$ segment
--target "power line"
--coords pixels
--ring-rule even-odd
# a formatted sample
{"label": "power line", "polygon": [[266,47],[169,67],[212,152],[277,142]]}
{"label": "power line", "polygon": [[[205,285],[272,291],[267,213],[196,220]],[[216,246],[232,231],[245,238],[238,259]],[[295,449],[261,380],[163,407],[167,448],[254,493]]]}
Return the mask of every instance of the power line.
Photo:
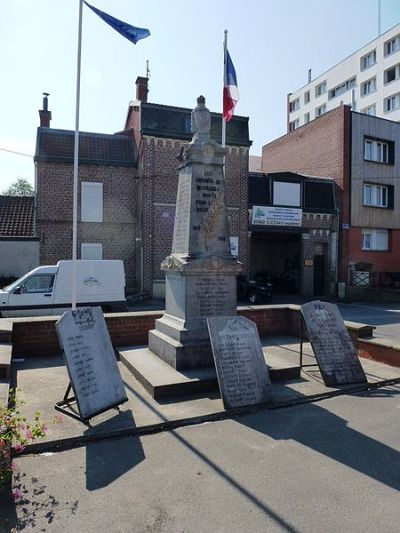
{"label": "power line", "polygon": [[3,151],[4,151],[18,155],[19,155],[31,158],[33,157],[33,155],[20,152],[16,151],[15,151],[1,147],[0,146],[0,150]]}

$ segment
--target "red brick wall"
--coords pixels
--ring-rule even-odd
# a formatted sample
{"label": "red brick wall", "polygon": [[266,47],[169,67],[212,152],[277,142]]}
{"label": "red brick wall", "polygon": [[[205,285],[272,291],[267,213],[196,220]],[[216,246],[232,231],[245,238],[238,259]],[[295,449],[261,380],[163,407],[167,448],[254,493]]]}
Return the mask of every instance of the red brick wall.
{"label": "red brick wall", "polygon": [[[13,321],[12,339],[13,347],[13,357],[39,357],[44,355],[49,356],[60,354],[60,348],[55,326],[58,317],[39,319],[17,319]],[[147,345],[149,330],[154,329],[156,319],[162,316],[161,312],[154,311],[141,313],[131,313],[104,315],[114,348],[133,346]],[[247,308],[238,308],[238,314],[247,318],[256,323],[260,336],[276,336],[287,335],[299,337],[301,316],[297,306],[268,306],[255,309]],[[353,341],[357,347],[359,356],[382,362],[389,365],[400,367],[400,350],[389,345],[376,344],[372,341],[359,338],[367,333],[362,329],[358,329],[353,326],[349,326],[349,332]],[[305,329],[303,333],[305,340],[308,336]]]}
{"label": "red brick wall", "polygon": [[349,237],[349,261],[364,261],[372,264],[372,270],[380,272],[400,272],[400,264],[399,260],[400,254],[400,230],[391,230],[390,233],[391,237],[389,239],[389,251],[367,251],[361,250],[362,244],[362,228],[353,227],[348,231]]}
{"label": "red brick wall", "polygon": [[[125,128],[134,128],[136,141],[139,148],[139,174],[141,178],[140,182],[139,219],[142,223],[143,254],[144,272],[144,291],[151,295],[153,280],[163,279],[164,275],[160,268],[161,262],[171,253],[176,199],[178,184],[179,167],[180,163],[177,158],[181,148],[187,142],[170,139],[147,137],[141,137],[140,132],[139,107],[131,107]],[[229,218],[231,236],[239,236],[239,260],[244,264],[244,272],[248,271],[249,244],[247,235],[248,219],[247,202],[248,148],[230,147],[226,159],[226,183],[225,192]]]}
{"label": "red brick wall", "polygon": [[[81,242],[101,243],[103,247],[103,259],[120,259],[124,261],[127,287],[136,285],[136,260],[134,252],[134,246],[136,234],[137,202],[136,168],[94,165],[79,165],[79,185],[82,181],[99,182],[103,183],[103,223],[89,223],[80,221],[80,185],[78,193],[78,258],[80,258]],[[40,264],[54,264],[63,259],[72,259],[72,226],[73,164],[40,162],[37,166],[37,230],[40,241]]]}
{"label": "red brick wall", "polygon": [[[334,178],[339,188],[340,194],[339,203],[341,223],[350,223],[350,190],[351,142],[351,112],[348,106],[340,106],[303,126],[264,146],[262,150],[262,172],[289,171],[309,175]],[[347,276],[348,250],[348,232],[340,230],[339,239],[340,252],[339,271],[339,281],[346,281]]]}

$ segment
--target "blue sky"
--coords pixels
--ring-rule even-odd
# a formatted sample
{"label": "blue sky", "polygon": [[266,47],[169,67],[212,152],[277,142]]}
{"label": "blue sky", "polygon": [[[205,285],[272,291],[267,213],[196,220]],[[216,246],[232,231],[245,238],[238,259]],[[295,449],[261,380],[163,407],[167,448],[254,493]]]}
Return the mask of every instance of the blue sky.
{"label": "blue sky", "polygon": [[[224,29],[229,30],[228,47],[237,72],[240,98],[236,113],[250,118],[251,154],[260,155],[262,145],[286,133],[286,94],[306,84],[309,67],[314,78],[378,36],[378,0],[250,0],[246,2],[235,0],[145,0],[91,0],[91,4],[108,13],[133,25],[149,28],[152,35],[135,46],[114,31],[84,5],[83,16],[82,68],[80,130],[113,133],[123,128],[129,101],[135,98],[135,80],[138,75],[145,75],[147,58],[151,72],[149,102],[193,108],[198,95],[204,94],[211,111],[221,112],[222,92],[222,46]],[[79,0],[1,0],[0,40],[1,81],[0,88],[0,192],[20,176],[34,182],[34,166],[32,158],[4,151],[9,149],[33,156],[43,92],[50,92],[49,105],[53,118],[50,126],[61,129],[74,129],[75,119],[76,65]],[[400,21],[400,0],[381,0],[381,32],[386,31]]]}

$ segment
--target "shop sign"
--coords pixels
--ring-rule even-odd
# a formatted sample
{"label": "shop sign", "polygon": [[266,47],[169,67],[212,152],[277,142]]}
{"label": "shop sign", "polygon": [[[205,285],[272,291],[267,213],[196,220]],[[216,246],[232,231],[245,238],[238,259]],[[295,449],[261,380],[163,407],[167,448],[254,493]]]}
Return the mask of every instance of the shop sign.
{"label": "shop sign", "polygon": [[283,226],[301,226],[302,222],[302,209],[296,208],[275,207],[257,206],[253,206],[252,215],[252,225]]}

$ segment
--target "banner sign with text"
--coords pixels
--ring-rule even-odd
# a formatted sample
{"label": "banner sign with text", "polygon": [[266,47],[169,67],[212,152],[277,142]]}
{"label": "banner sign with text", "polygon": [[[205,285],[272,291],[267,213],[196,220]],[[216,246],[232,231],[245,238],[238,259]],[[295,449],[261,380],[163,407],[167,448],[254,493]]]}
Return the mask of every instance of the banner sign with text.
{"label": "banner sign with text", "polygon": [[284,226],[301,226],[302,222],[302,209],[296,208],[277,207],[257,206],[253,206],[251,225]]}

